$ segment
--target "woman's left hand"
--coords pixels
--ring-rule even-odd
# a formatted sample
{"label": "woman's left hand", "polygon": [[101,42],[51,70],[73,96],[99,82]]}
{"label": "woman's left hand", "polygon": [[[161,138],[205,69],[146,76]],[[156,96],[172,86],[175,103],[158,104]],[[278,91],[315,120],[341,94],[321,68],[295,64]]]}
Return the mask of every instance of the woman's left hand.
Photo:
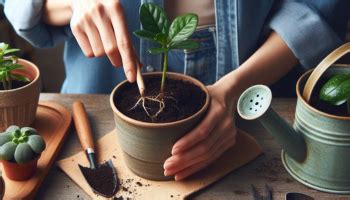
{"label": "woman's left hand", "polygon": [[177,141],[172,148],[172,156],[165,161],[164,166],[165,171],[164,172],[165,176],[170,176],[175,175],[175,180],[181,180],[209,165],[221,156],[224,152],[235,144],[236,140],[236,129],[234,121],[234,114],[236,105],[236,101],[229,95],[227,95],[233,91],[229,91],[224,83],[219,81],[212,86],[208,86],[209,93],[211,97],[211,101],[210,106],[206,115],[199,125]]}

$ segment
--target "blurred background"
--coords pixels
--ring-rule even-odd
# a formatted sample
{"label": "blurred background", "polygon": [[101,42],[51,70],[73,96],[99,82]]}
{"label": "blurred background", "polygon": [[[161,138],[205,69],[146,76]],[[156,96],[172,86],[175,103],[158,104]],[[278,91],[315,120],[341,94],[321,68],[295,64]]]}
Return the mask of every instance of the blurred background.
{"label": "blurred background", "polygon": [[[63,44],[58,46],[54,48],[46,49],[38,49],[33,47],[27,42],[16,35],[8,21],[3,13],[3,8],[0,6],[0,42],[4,42],[10,44],[11,47],[16,48],[20,48],[21,51],[18,56],[29,60],[35,63],[40,69],[42,74],[43,88],[43,92],[47,92],[54,93],[59,92],[65,76],[63,60]],[[273,88],[276,92],[274,96],[295,96],[294,88],[296,80],[301,72],[296,72],[294,71],[280,81],[280,83],[275,84]],[[341,63],[350,63],[350,54],[344,59],[342,59]],[[346,38],[347,41],[350,41],[350,22],[348,25],[348,30]],[[293,93],[285,93],[285,91],[293,91]]]}

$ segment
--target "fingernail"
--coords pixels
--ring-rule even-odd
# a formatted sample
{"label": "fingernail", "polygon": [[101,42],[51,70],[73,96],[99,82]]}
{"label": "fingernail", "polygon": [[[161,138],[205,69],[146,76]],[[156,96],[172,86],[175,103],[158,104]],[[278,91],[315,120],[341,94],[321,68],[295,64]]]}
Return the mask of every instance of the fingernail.
{"label": "fingernail", "polygon": [[178,146],[177,148],[176,146],[172,151],[172,155],[178,154],[179,150]]}
{"label": "fingernail", "polygon": [[132,75],[132,72],[130,71],[129,70],[126,74],[127,78],[129,82],[134,82]]}
{"label": "fingernail", "polygon": [[165,170],[164,172],[164,176],[168,176],[168,171]]}
{"label": "fingernail", "polygon": [[173,162],[171,162],[167,161],[168,162],[165,162],[163,167],[165,168],[163,169],[169,169],[173,164]]}

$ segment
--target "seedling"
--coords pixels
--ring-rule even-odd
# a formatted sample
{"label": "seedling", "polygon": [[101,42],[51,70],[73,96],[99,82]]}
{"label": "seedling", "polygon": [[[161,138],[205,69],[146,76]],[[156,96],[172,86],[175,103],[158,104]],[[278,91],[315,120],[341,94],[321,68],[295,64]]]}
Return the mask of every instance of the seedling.
{"label": "seedling", "polygon": [[350,115],[350,74],[337,74],[339,75],[335,75],[326,82],[321,89],[320,94],[320,99],[326,102],[336,106],[342,105],[343,103],[347,102],[347,110]]}
{"label": "seedling", "polygon": [[18,64],[17,65],[18,59],[16,56],[10,54],[20,51],[19,49],[13,49],[9,48],[9,45],[4,43],[0,43],[0,81],[2,82],[3,88],[4,90],[8,90],[12,89],[12,80],[15,80],[24,82],[28,82],[30,81],[28,78],[21,75],[12,73],[13,70],[23,69],[23,66]]}
{"label": "seedling", "polygon": [[13,161],[20,164],[25,164],[32,160],[35,156],[40,154],[46,148],[45,142],[41,136],[37,132],[35,129],[28,127],[19,128],[18,126],[10,126],[4,133],[0,133],[0,160]]}
{"label": "seedling", "polygon": [[[168,54],[171,49],[191,49],[199,47],[199,43],[190,39],[189,39],[196,29],[198,24],[198,15],[190,13],[176,17],[171,24],[163,8],[156,4],[150,3],[144,3],[140,9],[140,19],[143,29],[135,31],[134,35],[142,39],[149,40],[160,45],[157,47],[151,48],[147,51],[152,54],[163,54],[163,65],[160,92],[157,96],[145,96],[140,98],[132,109],[136,108],[136,106],[141,105],[148,116],[152,119],[156,118],[161,113],[165,107],[164,100],[167,98],[176,101],[174,97],[165,93],[165,82],[168,65]],[[155,114],[151,114],[148,110],[151,110],[146,107],[146,100],[159,104],[159,110]]]}

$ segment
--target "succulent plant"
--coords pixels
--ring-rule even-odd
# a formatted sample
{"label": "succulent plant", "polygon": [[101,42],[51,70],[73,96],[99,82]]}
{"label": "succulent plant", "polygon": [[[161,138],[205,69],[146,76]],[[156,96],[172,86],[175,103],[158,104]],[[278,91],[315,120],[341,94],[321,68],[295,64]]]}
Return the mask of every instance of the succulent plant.
{"label": "succulent plant", "polygon": [[0,133],[0,160],[14,161],[20,164],[24,164],[30,161],[37,156],[44,150],[46,146],[45,142],[42,137],[38,134],[36,129],[30,127],[26,127],[20,128],[17,126],[10,126],[4,133]]}

